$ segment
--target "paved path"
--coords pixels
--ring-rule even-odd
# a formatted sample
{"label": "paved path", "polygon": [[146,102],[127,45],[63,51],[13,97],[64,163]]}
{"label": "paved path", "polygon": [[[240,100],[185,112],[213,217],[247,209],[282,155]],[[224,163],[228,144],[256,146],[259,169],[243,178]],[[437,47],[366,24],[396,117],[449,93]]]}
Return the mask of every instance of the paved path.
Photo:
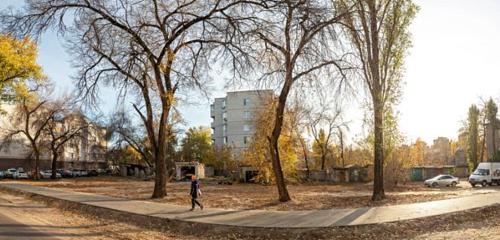
{"label": "paved path", "polygon": [[500,192],[481,194],[459,198],[419,203],[389,206],[359,208],[355,209],[336,209],[324,210],[290,211],[244,210],[232,210],[210,209],[192,212],[188,211],[190,206],[182,206],[144,201],[130,200],[94,194],[76,192],[53,188],[40,187],[22,184],[10,183],[0,183],[0,187],[8,188],[45,196],[109,209],[167,219],[213,224],[248,227],[297,228],[309,228],[339,226],[346,226],[372,224],[419,218],[467,210],[496,204],[500,204]]}
{"label": "paved path", "polygon": [[19,198],[9,194],[0,194],[0,240],[10,240],[14,239],[18,240],[47,239],[80,239],[85,236],[68,233],[68,227],[55,225],[52,225],[46,221],[40,210],[45,208],[43,206],[24,201],[25,200],[19,201]]}

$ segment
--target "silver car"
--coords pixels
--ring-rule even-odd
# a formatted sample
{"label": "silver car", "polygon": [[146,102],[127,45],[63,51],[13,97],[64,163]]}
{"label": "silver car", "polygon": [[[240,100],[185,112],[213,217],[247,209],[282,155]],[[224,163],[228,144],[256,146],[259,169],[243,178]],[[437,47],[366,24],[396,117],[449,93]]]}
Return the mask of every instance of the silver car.
{"label": "silver car", "polygon": [[13,178],[16,179],[27,179],[29,178],[27,173],[22,170],[19,170],[19,169],[13,174]]}
{"label": "silver car", "polygon": [[455,187],[459,182],[459,178],[455,177],[451,175],[439,175],[437,176],[432,178],[425,181],[424,184],[426,186],[431,187],[444,186],[448,186]]}

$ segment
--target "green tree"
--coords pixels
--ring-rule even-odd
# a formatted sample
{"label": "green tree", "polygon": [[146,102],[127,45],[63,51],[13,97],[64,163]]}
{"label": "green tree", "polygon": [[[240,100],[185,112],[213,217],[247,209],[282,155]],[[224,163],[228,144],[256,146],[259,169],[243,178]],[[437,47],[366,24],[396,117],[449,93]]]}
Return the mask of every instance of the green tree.
{"label": "green tree", "polygon": [[476,168],[478,164],[478,139],[479,135],[478,128],[478,124],[479,116],[480,112],[476,105],[475,106],[474,104],[470,106],[468,113],[468,122],[467,120],[468,126],[468,157],[470,171]]}
{"label": "green tree", "polygon": [[486,104],[486,110],[485,112],[486,116],[485,116],[488,121],[491,133],[492,145],[493,152],[490,160],[493,161],[498,161],[499,159],[496,143],[496,139],[497,119],[498,107],[491,97]]}
{"label": "green tree", "polygon": [[409,27],[418,9],[416,5],[410,0],[342,0],[338,3],[346,9],[352,9],[353,13],[347,16],[344,22],[351,41],[354,47],[361,70],[360,74],[370,94],[373,107],[374,147],[374,182],[372,200],[380,200],[385,198],[383,174],[384,158],[384,128],[384,113],[388,103],[395,103],[398,99],[404,67],[404,59],[408,49],[411,45],[411,39],[409,31]]}
{"label": "green tree", "polygon": [[184,139],[182,141],[182,157],[184,161],[197,161],[201,163],[205,163],[205,160],[209,158],[210,151],[212,151],[211,138],[211,130],[207,127],[200,126],[196,127],[189,128],[185,135]]}
{"label": "green tree", "polygon": [[27,38],[20,40],[18,40],[8,35],[0,35],[0,91],[2,99],[6,99],[7,97],[19,95],[27,96],[28,92],[25,83],[28,80],[43,80],[46,78],[43,73],[41,66],[37,64],[37,45]]}

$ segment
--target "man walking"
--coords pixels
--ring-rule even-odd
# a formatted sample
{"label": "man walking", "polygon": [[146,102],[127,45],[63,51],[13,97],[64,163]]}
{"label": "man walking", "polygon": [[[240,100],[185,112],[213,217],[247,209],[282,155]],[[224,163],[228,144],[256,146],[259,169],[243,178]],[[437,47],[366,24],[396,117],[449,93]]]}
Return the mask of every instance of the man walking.
{"label": "man walking", "polygon": [[200,195],[201,197],[201,192],[200,188],[199,183],[195,175],[192,175],[191,178],[191,189],[190,193],[191,197],[192,207],[190,211],[194,211],[195,209],[195,204],[196,204],[201,208],[199,209],[203,210],[203,206],[197,199]]}

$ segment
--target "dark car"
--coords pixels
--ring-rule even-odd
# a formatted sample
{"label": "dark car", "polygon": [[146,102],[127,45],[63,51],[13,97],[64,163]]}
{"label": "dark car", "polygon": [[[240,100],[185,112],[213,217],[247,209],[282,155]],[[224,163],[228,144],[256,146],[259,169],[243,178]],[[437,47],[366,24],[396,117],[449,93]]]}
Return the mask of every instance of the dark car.
{"label": "dark car", "polygon": [[74,173],[70,170],[66,169],[58,169],[57,172],[64,178],[70,178],[74,177],[73,174]]}
{"label": "dark car", "polygon": [[96,170],[89,170],[88,173],[87,177],[88,176],[98,176],[98,171]]}

